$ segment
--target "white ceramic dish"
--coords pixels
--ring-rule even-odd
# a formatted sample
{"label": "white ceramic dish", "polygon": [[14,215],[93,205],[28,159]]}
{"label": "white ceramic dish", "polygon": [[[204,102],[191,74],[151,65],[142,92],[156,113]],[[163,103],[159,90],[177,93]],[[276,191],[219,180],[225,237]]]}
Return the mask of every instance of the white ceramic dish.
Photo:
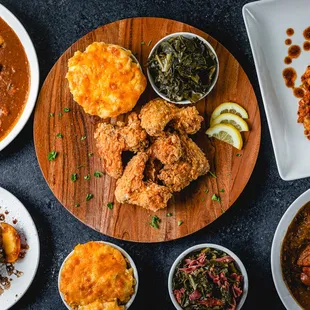
{"label": "white ceramic dish", "polygon": [[[40,257],[40,247],[37,229],[29,213],[22,203],[14,196],[6,190],[0,187],[0,214],[2,214],[6,211],[10,212],[5,217],[5,222],[12,225],[17,230],[21,237],[22,243],[23,244],[27,243],[29,247],[24,258],[17,261],[14,265],[16,269],[23,272],[23,275],[19,278],[14,275],[10,276],[13,280],[11,283],[11,287],[3,293],[0,297],[1,310],[6,310],[12,307],[25,293],[31,284],[37,271]],[[0,273],[3,277],[6,275],[5,266],[1,265],[0,268]],[[17,218],[17,222],[15,225],[12,221]]]}
{"label": "white ceramic dish", "polygon": [[[215,56],[217,67],[215,75],[215,77],[209,89],[200,100],[207,96],[212,90],[216,83],[218,79],[219,73],[219,61],[217,55],[215,51],[209,42],[200,36],[189,32],[177,32],[166,36],[157,42],[151,50],[148,58],[150,58],[161,42],[166,41],[173,37],[179,36],[181,35],[187,38],[192,38],[196,37],[202,41],[212,52]],[[177,104],[191,104],[190,100],[186,100],[175,102],[177,101],[172,101],[167,97],[161,93],[155,84],[154,80],[148,68],[147,69],[147,75],[151,85],[155,92],[161,97],[167,101],[170,102]]]}
{"label": "white ceramic dish", "polygon": [[[111,246],[115,248],[121,252],[124,257],[128,260],[130,265],[133,269],[133,271],[134,277],[136,282],[134,290],[134,293],[129,300],[126,305],[126,310],[131,306],[137,294],[139,282],[138,273],[136,266],[134,262],[128,253],[120,247],[114,244],[108,242],[100,241],[95,241],[97,242],[106,244]],[[72,309],[65,301],[64,296],[60,290],[60,284],[61,272],[67,259],[73,254],[74,250],[73,250],[65,259],[62,265],[61,266],[58,277],[58,287],[59,293],[63,302],[67,309],[72,310]]]}
{"label": "white ceramic dish", "polygon": [[286,30],[291,27],[295,30],[295,34],[291,37],[293,44],[297,44],[302,47],[304,41],[303,34],[304,29],[310,26],[309,18],[310,12],[309,0],[265,0],[246,4],[243,8],[243,15],[252,50],[263,100],[279,173],[283,180],[292,180],[310,176],[310,161],[308,160],[310,152],[310,142],[304,135],[304,130],[303,125],[297,123],[298,98],[294,97],[292,90],[286,87],[282,75],[283,69],[290,66],[296,69],[298,76],[295,84],[300,85],[300,78],[310,63],[309,52],[302,51],[298,59],[294,59],[292,65],[285,65],[284,59],[287,55],[288,46],[284,43],[287,37]]}
{"label": "white ceramic dish", "polygon": [[210,248],[216,249],[224,252],[230,256],[234,259],[239,269],[243,276],[244,285],[243,286],[243,293],[240,301],[237,306],[236,310],[240,310],[245,302],[248,292],[248,288],[249,284],[248,277],[246,270],[242,262],[237,255],[228,249],[222,246],[214,244],[206,243],[202,244],[196,245],[186,250],[177,257],[170,270],[168,280],[168,288],[170,297],[173,304],[177,310],[183,310],[175,298],[173,292],[172,285],[172,281],[175,271],[177,264],[187,255],[192,252],[209,247]]}
{"label": "white ceramic dish", "polygon": [[33,110],[35,105],[38,92],[39,84],[39,69],[37,57],[33,44],[28,34],[25,29],[15,16],[8,10],[4,6],[0,4],[0,16],[14,31],[18,37],[22,44],[26,53],[29,62],[30,72],[30,87],[27,102],[21,116],[13,128],[10,132],[4,139],[0,141],[0,151],[2,150],[13,141],[23,128],[27,122]]}
{"label": "white ceramic dish", "polygon": [[308,190],[295,200],[287,210],[281,219],[276,230],[273,240],[271,252],[271,267],[273,279],[276,289],[281,300],[285,306],[289,310],[298,310],[302,309],[295,300],[292,296],[287,287],[283,279],[281,265],[281,253],[282,243],[285,236],[287,232],[288,227],[300,209],[302,207],[308,202],[310,201],[310,190]]}

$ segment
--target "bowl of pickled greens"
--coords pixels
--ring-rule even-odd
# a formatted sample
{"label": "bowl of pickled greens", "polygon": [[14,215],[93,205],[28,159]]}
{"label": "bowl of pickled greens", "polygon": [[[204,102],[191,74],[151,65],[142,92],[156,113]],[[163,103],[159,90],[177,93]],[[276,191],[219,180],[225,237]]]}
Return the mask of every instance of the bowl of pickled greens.
{"label": "bowl of pickled greens", "polygon": [[248,288],[248,278],[246,270],[240,259],[232,252],[226,248],[215,244],[202,244],[191,247],[180,255],[176,260],[172,266],[169,275],[168,283],[169,295],[176,309],[181,310],[241,310],[247,296]]}
{"label": "bowl of pickled greens", "polygon": [[197,102],[209,94],[215,85],[218,78],[219,70],[219,64],[217,55],[213,48],[207,40],[197,35],[186,32],[180,32],[168,35],[155,44],[148,57],[147,70],[147,75],[152,87],[159,96],[168,101],[179,104],[188,104]]}

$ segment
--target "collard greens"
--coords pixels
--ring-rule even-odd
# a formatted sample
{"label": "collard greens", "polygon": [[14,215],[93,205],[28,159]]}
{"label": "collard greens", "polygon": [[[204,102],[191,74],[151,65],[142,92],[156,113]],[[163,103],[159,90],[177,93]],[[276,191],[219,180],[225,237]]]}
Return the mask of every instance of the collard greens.
{"label": "collard greens", "polygon": [[177,36],[161,43],[159,45],[150,58],[148,65],[150,72],[159,91],[173,101],[189,100],[193,103],[198,101],[209,89],[215,76],[217,65],[215,56],[212,52],[201,40],[196,37],[192,38],[186,38],[183,36]]}

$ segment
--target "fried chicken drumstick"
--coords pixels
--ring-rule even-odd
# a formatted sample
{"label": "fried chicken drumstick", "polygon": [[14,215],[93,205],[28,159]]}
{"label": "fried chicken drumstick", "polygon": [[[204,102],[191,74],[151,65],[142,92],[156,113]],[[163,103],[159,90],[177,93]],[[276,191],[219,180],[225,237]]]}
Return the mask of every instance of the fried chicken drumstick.
{"label": "fried chicken drumstick", "polygon": [[124,122],[119,122],[115,125],[104,123],[100,123],[97,128],[94,135],[98,152],[103,161],[103,165],[106,172],[112,177],[117,179],[121,177],[123,172],[122,153],[124,151],[130,151],[135,152],[141,151],[148,147],[148,139],[146,131],[141,128],[137,114],[133,112],[129,115],[127,126]]}

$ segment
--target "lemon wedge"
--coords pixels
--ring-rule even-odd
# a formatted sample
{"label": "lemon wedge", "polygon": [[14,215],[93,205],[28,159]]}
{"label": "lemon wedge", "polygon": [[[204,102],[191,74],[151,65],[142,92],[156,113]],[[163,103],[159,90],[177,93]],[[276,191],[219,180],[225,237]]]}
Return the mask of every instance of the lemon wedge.
{"label": "lemon wedge", "polygon": [[213,112],[211,116],[211,122],[217,117],[221,114],[226,113],[230,113],[235,114],[244,119],[246,119],[248,118],[248,114],[246,110],[242,107],[236,103],[232,102],[227,102],[220,104]]}
{"label": "lemon wedge", "polygon": [[249,128],[247,123],[239,116],[235,114],[229,113],[224,113],[222,114],[221,114],[213,120],[211,122],[210,126],[212,127],[217,124],[230,124],[232,125],[241,132],[242,131],[249,131]]}
{"label": "lemon wedge", "polygon": [[228,143],[238,149],[241,150],[243,146],[243,142],[242,137],[239,131],[233,126],[229,124],[217,124],[207,130],[206,133],[209,137],[213,137],[217,139],[225,142]]}

